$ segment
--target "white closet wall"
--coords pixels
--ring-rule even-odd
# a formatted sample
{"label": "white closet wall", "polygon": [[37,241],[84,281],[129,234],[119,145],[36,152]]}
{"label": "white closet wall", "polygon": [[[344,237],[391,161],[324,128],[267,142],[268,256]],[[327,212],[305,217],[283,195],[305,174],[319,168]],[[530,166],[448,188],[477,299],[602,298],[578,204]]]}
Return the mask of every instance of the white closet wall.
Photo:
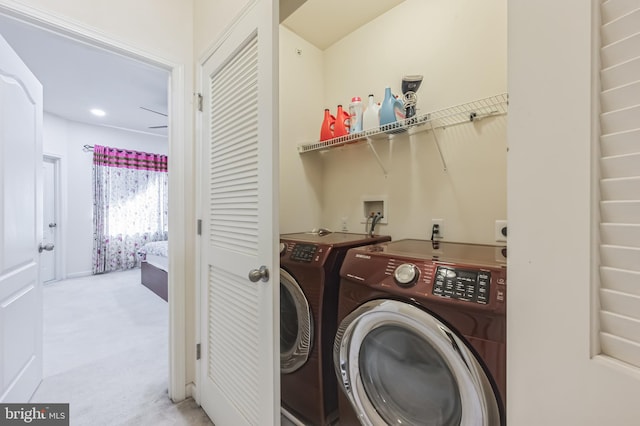
{"label": "white closet wall", "polygon": [[[360,96],[366,104],[368,94],[372,92],[381,103],[386,85],[399,95],[402,76],[410,74],[423,74],[424,80],[418,92],[418,114],[425,113],[506,92],[507,6],[505,0],[490,0],[479,2],[473,0],[437,1],[408,0],[353,32],[323,51],[319,60],[315,48],[306,48],[296,59],[292,46],[305,46],[303,41],[287,41],[298,36],[281,29],[281,106],[281,159],[281,211],[297,208],[307,220],[292,221],[281,213],[281,229],[293,222],[303,229],[321,226],[340,231],[344,220],[350,232],[364,232],[362,197],[381,196],[387,200],[388,223],[377,230],[394,238],[430,238],[431,218],[444,219],[445,240],[495,244],[494,221],[506,219],[506,117],[489,118],[474,124],[464,124],[436,131],[447,167],[445,172],[431,132],[395,136],[392,141],[382,140],[372,142],[383,163],[381,167],[365,143],[300,155],[294,150],[297,144],[318,140],[324,107],[335,113],[337,104],[347,106],[352,96]],[[299,76],[289,67],[294,58],[310,70],[317,62],[323,65],[322,73],[307,74],[305,85],[298,84]],[[317,219],[301,206],[322,209]],[[288,181],[296,178],[295,189]]]}

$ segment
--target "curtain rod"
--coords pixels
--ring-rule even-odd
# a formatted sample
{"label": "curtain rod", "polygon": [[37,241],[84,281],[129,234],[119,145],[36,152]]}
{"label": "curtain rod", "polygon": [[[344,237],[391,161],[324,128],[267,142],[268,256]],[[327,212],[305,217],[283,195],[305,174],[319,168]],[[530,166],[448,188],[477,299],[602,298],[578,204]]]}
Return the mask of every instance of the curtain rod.
{"label": "curtain rod", "polygon": [[84,146],[83,144],[83,151],[86,152],[93,152],[94,148],[94,146],[93,145],[89,145],[85,144]]}

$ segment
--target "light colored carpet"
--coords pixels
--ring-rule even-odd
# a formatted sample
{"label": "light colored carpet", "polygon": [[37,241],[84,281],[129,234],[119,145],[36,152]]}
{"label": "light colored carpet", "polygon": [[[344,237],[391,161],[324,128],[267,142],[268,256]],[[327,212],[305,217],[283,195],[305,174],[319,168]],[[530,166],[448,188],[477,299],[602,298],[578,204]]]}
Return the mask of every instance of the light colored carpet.
{"label": "light colored carpet", "polygon": [[70,422],[71,426],[130,425],[213,425],[205,414],[191,398],[175,405],[167,396],[168,359],[168,304],[140,284],[140,270],[127,271],[67,280],[45,285],[44,292],[44,380],[30,401],[42,403],[70,403]]}

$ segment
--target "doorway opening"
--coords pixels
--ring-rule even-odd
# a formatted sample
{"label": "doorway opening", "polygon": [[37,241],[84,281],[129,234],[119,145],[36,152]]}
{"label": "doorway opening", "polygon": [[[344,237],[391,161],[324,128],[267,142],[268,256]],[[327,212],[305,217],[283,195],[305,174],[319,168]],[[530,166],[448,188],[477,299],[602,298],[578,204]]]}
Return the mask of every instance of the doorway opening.
{"label": "doorway opening", "polygon": [[[183,72],[184,65],[167,62],[113,39],[110,39],[71,22],[67,22],[47,13],[20,6],[0,6],[0,19],[2,23],[0,33],[4,37],[7,30],[6,22],[24,26],[30,31],[39,31],[80,44],[88,51],[93,49],[100,52],[102,56],[116,58],[121,61],[135,62],[139,68],[154,68],[166,74],[163,84],[167,99],[163,113],[168,123],[173,113],[177,115],[176,125],[169,128],[150,120],[145,131],[135,130],[129,133],[152,137],[153,132],[161,131],[164,126],[167,154],[172,148],[171,140],[181,140],[184,132],[184,121],[179,116],[181,112],[178,106],[184,103],[184,91],[185,79]],[[186,398],[184,350],[185,330],[184,307],[170,301],[168,309],[169,369],[168,373],[168,396],[176,402]],[[82,135],[89,125],[73,119],[63,120],[59,115],[46,114],[45,122],[49,117],[55,131],[70,124],[76,136]],[[62,164],[66,167],[73,157],[88,156],[80,149],[67,149]],[[169,204],[169,211],[177,213],[178,221],[183,215],[184,206],[179,202]],[[157,109],[144,105],[135,105],[141,111],[159,117]],[[169,274],[168,284],[170,295],[174,276],[184,276],[184,270],[176,270]],[[184,289],[179,287],[174,290],[176,300],[181,304],[184,299]],[[125,126],[103,126],[105,131],[122,132]],[[65,250],[64,261],[69,261],[71,257],[68,251],[70,244],[62,238]],[[61,278],[69,278],[69,274],[64,273],[68,265],[64,265],[57,270]],[[184,238],[184,230],[177,226],[174,234],[179,240]],[[66,58],[54,58],[48,57],[49,65],[59,62],[64,62]],[[40,55],[45,58],[51,53],[41,46]],[[62,207],[63,215],[69,216],[71,210]],[[183,150],[174,145],[173,149],[180,155]],[[70,176],[63,171],[62,175],[67,177],[67,183],[71,181]],[[79,212],[87,216],[87,208]],[[70,223],[76,224],[69,219],[69,228],[73,228]],[[146,112],[142,107],[154,110]],[[68,194],[72,198],[71,185]],[[45,85],[45,99],[47,98],[47,89]],[[181,164],[175,172],[180,173]],[[175,262],[180,266],[184,262]],[[60,221],[66,221],[63,216]]]}
{"label": "doorway opening", "polygon": [[61,157],[44,154],[43,160],[43,221],[42,225],[43,245],[51,247],[53,249],[43,251],[40,257],[40,269],[41,279],[44,284],[62,279],[63,269],[63,257],[64,244],[61,237],[60,232],[63,217],[62,213],[61,170]]}

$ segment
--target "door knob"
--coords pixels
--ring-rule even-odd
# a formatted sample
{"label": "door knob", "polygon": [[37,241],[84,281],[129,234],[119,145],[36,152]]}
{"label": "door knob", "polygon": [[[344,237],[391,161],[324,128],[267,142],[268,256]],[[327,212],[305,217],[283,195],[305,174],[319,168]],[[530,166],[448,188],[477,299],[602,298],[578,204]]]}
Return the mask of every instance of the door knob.
{"label": "door knob", "polygon": [[55,223],[51,223],[47,226],[50,228],[54,228],[57,227],[57,224]]}
{"label": "door knob", "polygon": [[41,242],[38,247],[38,252],[41,253],[46,250],[47,251],[52,251],[54,248],[54,244],[50,243],[43,245]]}
{"label": "door knob", "polygon": [[269,271],[267,267],[263,265],[258,269],[252,269],[249,273],[248,277],[251,282],[257,282],[261,280],[261,281],[266,282],[269,280]]}

